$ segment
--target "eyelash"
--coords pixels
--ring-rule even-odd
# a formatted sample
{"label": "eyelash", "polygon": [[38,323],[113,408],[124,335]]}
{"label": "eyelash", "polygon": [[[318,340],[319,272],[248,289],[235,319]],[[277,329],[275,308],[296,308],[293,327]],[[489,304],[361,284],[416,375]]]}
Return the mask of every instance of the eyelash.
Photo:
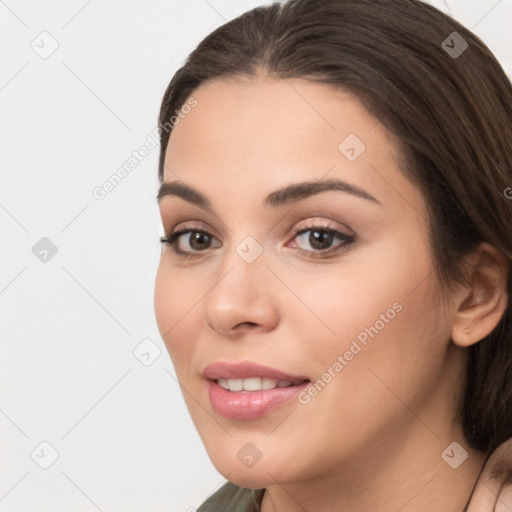
{"label": "eyelash", "polygon": [[[293,235],[292,240],[301,235],[310,231],[325,232],[345,242],[331,248],[324,250],[313,250],[297,249],[302,253],[306,253],[314,258],[318,258],[329,257],[337,254],[347,249],[355,240],[355,236],[346,235],[326,225],[315,225],[297,229]],[[181,236],[185,234],[198,233],[214,238],[211,234],[204,230],[196,228],[184,228],[168,235],[160,237],[160,242],[171,246],[173,250],[179,257],[184,259],[197,257],[207,251],[196,251],[189,252],[178,249],[177,244]]]}

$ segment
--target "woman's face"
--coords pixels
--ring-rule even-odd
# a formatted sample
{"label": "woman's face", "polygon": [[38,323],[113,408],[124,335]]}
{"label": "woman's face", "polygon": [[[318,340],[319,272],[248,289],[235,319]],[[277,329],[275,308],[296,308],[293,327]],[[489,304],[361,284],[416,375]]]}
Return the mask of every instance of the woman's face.
{"label": "woman's face", "polygon": [[[193,189],[197,194],[179,195],[180,189],[167,187],[159,203],[165,234],[190,229],[175,240],[175,248],[192,255],[187,259],[165,243],[156,280],[155,301],[156,318],[180,382],[189,411],[217,471],[240,486],[258,488],[278,482],[300,481],[345,470],[372,471],[365,463],[438,443],[437,459],[456,430],[449,421],[457,398],[454,391],[463,367],[462,353],[450,341],[453,309],[439,303],[433,262],[428,249],[426,204],[420,192],[400,173],[395,143],[389,131],[351,94],[302,79],[274,80],[259,77],[251,80],[216,80],[192,93],[197,104],[185,112],[172,132],[166,154],[164,181]],[[345,182],[322,192],[321,184]],[[208,206],[199,204],[198,196],[207,200]]]}

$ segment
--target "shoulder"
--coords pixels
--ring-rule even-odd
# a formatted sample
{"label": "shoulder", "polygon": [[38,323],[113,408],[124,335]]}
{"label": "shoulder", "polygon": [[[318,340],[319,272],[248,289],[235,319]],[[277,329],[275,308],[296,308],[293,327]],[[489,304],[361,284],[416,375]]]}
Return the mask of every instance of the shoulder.
{"label": "shoulder", "polygon": [[264,489],[250,489],[238,487],[230,482],[227,482],[204,502],[197,510],[197,512],[259,512],[262,499],[264,493]]}

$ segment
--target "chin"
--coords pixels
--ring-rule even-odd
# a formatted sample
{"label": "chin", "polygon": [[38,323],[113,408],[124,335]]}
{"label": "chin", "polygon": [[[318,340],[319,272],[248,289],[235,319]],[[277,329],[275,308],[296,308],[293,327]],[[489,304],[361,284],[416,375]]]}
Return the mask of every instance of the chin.
{"label": "chin", "polygon": [[[238,448],[239,441],[231,440],[228,448],[217,443],[214,447],[207,447],[207,451],[211,461],[218,472],[225,478],[237,486],[254,489],[264,488],[277,482],[282,483],[299,480],[305,477],[297,474],[297,466],[291,466],[289,461],[294,459],[276,446],[277,454],[270,454],[268,448],[262,453],[258,454],[255,448],[250,446],[250,442],[242,442],[242,449]],[[236,444],[237,448],[233,448]]]}
{"label": "chin", "polygon": [[221,475],[229,481],[237,486],[252,489],[258,489],[265,488],[278,482],[284,482],[280,474],[276,476],[276,470],[275,472],[270,464],[268,469],[258,464],[255,467],[249,468],[242,467],[238,462],[231,461],[231,464],[223,464],[217,465],[214,461],[214,466]]}
{"label": "chin", "polygon": [[253,473],[244,475],[236,473],[236,475],[234,471],[228,475],[222,475],[228,480],[239,487],[247,488],[252,489],[260,489],[265,488],[271,485],[275,484],[275,479],[270,478],[268,474],[253,474]]}

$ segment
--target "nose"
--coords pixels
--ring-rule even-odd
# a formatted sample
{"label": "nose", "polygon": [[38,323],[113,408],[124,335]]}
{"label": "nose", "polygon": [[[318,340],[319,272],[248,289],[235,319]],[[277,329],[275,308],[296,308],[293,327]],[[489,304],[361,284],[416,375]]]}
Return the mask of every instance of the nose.
{"label": "nose", "polygon": [[235,339],[248,332],[266,332],[274,329],[278,322],[279,317],[278,298],[277,288],[279,283],[273,273],[267,268],[264,253],[259,256],[255,261],[248,263],[233,250],[231,254],[227,255],[219,268],[215,279],[212,283],[211,288],[202,302],[203,314],[206,323],[211,329],[224,338]]}

